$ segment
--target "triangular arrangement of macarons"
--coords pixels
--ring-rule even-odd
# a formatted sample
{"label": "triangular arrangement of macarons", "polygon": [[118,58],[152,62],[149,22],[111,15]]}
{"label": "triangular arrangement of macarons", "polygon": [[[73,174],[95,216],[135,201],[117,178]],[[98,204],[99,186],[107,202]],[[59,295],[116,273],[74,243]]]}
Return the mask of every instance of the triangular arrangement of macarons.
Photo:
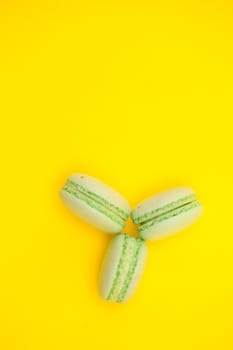
{"label": "triangular arrangement of macarons", "polygon": [[[106,300],[121,303],[126,302],[131,296],[135,290],[139,282],[144,270],[147,254],[146,240],[156,240],[179,232],[194,223],[202,213],[202,206],[194,192],[191,188],[185,187],[179,187],[159,193],[144,200],[135,207],[132,211],[128,202],[122,195],[101,181],[91,176],[83,174],[75,174],[70,176],[61,191],[61,197],[65,205],[76,215],[90,224],[103,231],[115,235],[110,244],[104,257],[100,273],[100,295]],[[133,237],[123,233],[122,232],[130,215],[133,223],[137,224],[139,237]]]}

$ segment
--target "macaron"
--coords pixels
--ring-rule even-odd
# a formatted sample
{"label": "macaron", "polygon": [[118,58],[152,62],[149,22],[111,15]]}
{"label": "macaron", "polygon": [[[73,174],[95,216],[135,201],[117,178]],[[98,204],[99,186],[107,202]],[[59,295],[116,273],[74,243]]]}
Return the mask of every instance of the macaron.
{"label": "macaron", "polygon": [[88,175],[82,174],[74,174],[69,176],[66,183],[62,189],[60,194],[63,202],[73,213],[93,226],[99,229],[112,234],[121,232],[124,227],[125,227],[126,221],[130,214],[130,206],[127,200],[120,194],[109,186],[97,179]]}
{"label": "macaron", "polygon": [[104,257],[100,273],[100,294],[105,300],[120,303],[126,302],[132,295],[136,289],[143,273],[147,256],[147,248],[145,242],[140,238],[136,238],[127,234],[118,234],[112,239]]}
{"label": "macaron", "polygon": [[193,190],[187,187],[179,187],[162,192],[145,200],[138,204],[131,214],[132,220],[135,224],[139,224],[138,230],[140,237],[146,240],[153,240],[158,239],[177,233],[194,223],[198,219],[202,212],[202,206]]}

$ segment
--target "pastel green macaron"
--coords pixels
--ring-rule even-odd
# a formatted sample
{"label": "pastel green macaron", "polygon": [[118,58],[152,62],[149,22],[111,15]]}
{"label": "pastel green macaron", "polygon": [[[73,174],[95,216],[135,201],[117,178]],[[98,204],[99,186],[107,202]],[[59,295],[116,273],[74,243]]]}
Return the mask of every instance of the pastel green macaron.
{"label": "pastel green macaron", "polygon": [[127,301],[135,291],[143,273],[147,255],[147,248],[144,240],[130,236],[127,234],[119,234],[111,241],[104,258],[100,273],[100,294],[105,300],[119,303],[123,303]]}
{"label": "pastel green macaron", "polygon": [[125,226],[126,221],[130,214],[130,206],[127,200],[120,194],[109,186],[97,179],[88,175],[82,174],[74,174],[69,177],[60,194],[63,202],[75,215],[97,228],[109,233],[120,233]]}
{"label": "pastel green macaron", "polygon": [[141,237],[146,240],[154,240],[174,234],[188,227],[198,219],[202,212],[202,206],[193,190],[187,187],[180,187],[172,189],[160,193],[145,200],[138,204],[136,208],[132,211],[131,216],[134,223],[139,225],[138,231],[140,236]]}

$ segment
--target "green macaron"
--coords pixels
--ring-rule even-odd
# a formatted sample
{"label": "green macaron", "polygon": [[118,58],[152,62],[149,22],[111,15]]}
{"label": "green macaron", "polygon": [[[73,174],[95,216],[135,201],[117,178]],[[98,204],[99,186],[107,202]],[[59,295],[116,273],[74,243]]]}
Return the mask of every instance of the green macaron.
{"label": "green macaron", "polygon": [[146,199],[137,205],[137,207],[132,211],[131,216],[134,223],[139,224],[138,231],[141,238],[148,240],[152,240],[157,239],[171,235],[181,231],[196,221],[202,212],[202,206],[193,190],[187,187],[180,187],[168,190]]}
{"label": "green macaron", "polygon": [[147,248],[144,240],[130,236],[127,234],[118,234],[111,241],[104,258],[103,261],[100,273],[100,294],[105,300],[114,302],[123,303],[127,301],[135,291],[143,273],[147,256]]}
{"label": "green macaron", "polygon": [[60,194],[63,202],[74,214],[97,228],[109,233],[120,233],[125,226],[126,221],[130,214],[130,206],[127,200],[120,194],[109,186],[97,179],[88,175],[82,174],[74,174],[69,177]]}

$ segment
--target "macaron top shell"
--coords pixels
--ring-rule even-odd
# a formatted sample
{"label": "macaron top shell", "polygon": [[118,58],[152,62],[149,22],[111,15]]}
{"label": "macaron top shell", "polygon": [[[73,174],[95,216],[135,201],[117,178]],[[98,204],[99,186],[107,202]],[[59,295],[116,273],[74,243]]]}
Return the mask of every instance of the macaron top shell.
{"label": "macaron top shell", "polygon": [[74,186],[74,187],[94,200],[107,207],[113,211],[114,213],[118,215],[124,219],[127,219],[130,214],[131,209],[129,204],[127,200],[120,194],[108,185],[100,180],[88,175],[84,174],[74,174],[69,177],[67,182]]}
{"label": "macaron top shell", "polygon": [[145,222],[172,210],[173,210],[186,204],[192,202],[196,200],[196,196],[194,192],[191,188],[187,187],[176,187],[178,188],[171,189],[150,197],[144,200],[137,205],[131,214],[132,219],[135,224],[137,224]]}
{"label": "macaron top shell", "polygon": [[126,224],[126,220],[130,214],[130,206],[127,200],[123,196],[101,181],[85,174],[75,174],[70,176],[61,191],[61,197],[65,205],[77,216],[97,228],[109,233],[120,233]]}

